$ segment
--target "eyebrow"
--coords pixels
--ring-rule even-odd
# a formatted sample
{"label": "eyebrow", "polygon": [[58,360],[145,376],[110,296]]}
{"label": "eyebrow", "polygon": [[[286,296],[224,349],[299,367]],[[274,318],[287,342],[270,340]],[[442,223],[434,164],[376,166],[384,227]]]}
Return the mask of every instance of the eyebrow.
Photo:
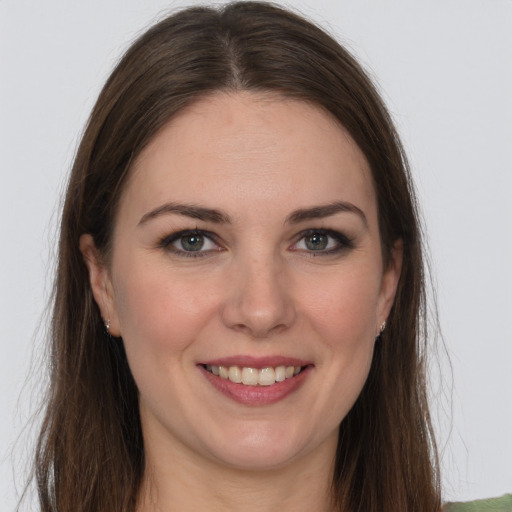
{"label": "eyebrow", "polygon": [[286,220],[286,223],[293,224],[299,223],[304,221],[328,217],[339,213],[346,212],[353,213],[360,217],[366,227],[368,226],[367,217],[361,209],[352,203],[343,201],[334,202],[334,203],[296,210],[289,215]]}
{"label": "eyebrow", "polygon": [[231,222],[230,217],[225,213],[219,210],[201,207],[189,204],[182,204],[170,202],[162,205],[151,211],[143,215],[138,225],[140,226],[157,217],[168,214],[176,214],[204,221],[207,221],[219,224]]}
{"label": "eyebrow", "polygon": [[[230,224],[231,220],[228,214],[220,210],[207,208],[189,204],[184,204],[168,202],[143,215],[138,224],[140,226],[157,217],[169,214],[176,214],[204,221],[207,221],[218,224]],[[360,208],[349,202],[341,201],[322,205],[299,209],[292,212],[286,219],[285,223],[292,224],[296,224],[305,221],[328,217],[336,214],[346,212],[353,213],[360,217],[366,227],[368,225],[366,216]]]}

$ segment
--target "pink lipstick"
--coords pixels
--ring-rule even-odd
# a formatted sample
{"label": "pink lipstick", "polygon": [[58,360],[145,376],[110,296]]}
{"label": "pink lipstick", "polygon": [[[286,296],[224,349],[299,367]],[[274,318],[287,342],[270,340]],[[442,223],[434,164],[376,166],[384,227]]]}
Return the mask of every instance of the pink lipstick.
{"label": "pink lipstick", "polygon": [[246,405],[259,406],[275,403],[283,399],[300,388],[309,375],[314,366],[310,362],[294,358],[287,358],[280,356],[265,357],[239,356],[233,356],[220,359],[211,360],[197,365],[199,369],[207,380],[211,383],[214,388],[233,400]]}

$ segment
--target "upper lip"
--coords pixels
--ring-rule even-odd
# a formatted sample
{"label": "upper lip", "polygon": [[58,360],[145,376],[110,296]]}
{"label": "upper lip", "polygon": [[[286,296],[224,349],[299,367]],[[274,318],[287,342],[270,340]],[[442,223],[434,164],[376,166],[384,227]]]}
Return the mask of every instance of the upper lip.
{"label": "upper lip", "polygon": [[231,356],[212,359],[198,363],[204,365],[231,367],[229,366],[247,367],[260,369],[267,367],[290,366],[298,367],[299,366],[306,366],[313,363],[309,361],[293,357],[279,356],[280,355],[260,357],[251,356]]}

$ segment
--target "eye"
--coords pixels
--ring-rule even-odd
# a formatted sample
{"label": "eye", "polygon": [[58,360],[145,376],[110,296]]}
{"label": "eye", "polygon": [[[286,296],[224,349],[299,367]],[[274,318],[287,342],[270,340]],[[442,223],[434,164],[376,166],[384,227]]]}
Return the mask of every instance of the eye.
{"label": "eye", "polygon": [[301,234],[301,238],[293,245],[292,250],[323,253],[328,254],[335,253],[347,248],[352,247],[352,242],[348,237],[341,233],[332,230],[314,229]]}
{"label": "eye", "polygon": [[214,236],[211,234],[198,230],[188,230],[172,234],[166,237],[160,242],[160,246],[175,253],[187,256],[199,256],[212,251],[220,251],[221,249],[217,243],[213,240]]}
{"label": "eye", "polygon": [[331,248],[335,245],[333,240],[325,233],[313,233],[306,236],[302,239],[305,246],[308,250],[312,250],[314,251],[319,250],[323,250]]}

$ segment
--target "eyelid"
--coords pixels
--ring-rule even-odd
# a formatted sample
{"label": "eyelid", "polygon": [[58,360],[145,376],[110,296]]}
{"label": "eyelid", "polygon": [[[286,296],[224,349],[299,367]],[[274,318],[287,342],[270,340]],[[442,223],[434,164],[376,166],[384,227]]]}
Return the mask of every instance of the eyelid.
{"label": "eyelid", "polygon": [[[335,230],[323,228],[311,228],[298,233],[291,247],[291,251],[303,252],[309,255],[314,256],[330,255],[338,253],[351,248],[354,246],[353,239],[341,232]],[[313,235],[314,234],[326,235],[336,241],[336,247],[324,250],[300,249],[296,248],[299,242],[309,235]]]}
{"label": "eyelid", "polygon": [[[186,229],[175,232],[165,236],[158,241],[158,246],[163,249],[173,253],[179,256],[188,257],[203,257],[215,252],[223,250],[222,246],[219,242],[219,237],[213,233],[208,231],[195,228],[197,229]],[[181,238],[188,235],[196,235],[201,236],[209,240],[217,246],[217,249],[212,249],[193,251],[182,250],[173,246],[173,243],[177,241]]]}
{"label": "eyelid", "polygon": [[[158,243],[158,247],[182,257],[202,257],[207,256],[225,249],[219,238],[215,233],[206,230],[195,228],[197,229],[186,229],[175,232],[162,237]],[[339,231],[325,228],[311,228],[302,231],[294,237],[295,240],[289,249],[294,252],[299,252],[307,254],[309,256],[324,256],[333,255],[351,249],[354,245],[353,239]],[[217,249],[210,249],[194,251],[189,251],[178,248],[172,245],[181,238],[188,235],[198,235],[206,238],[216,245]],[[336,246],[328,249],[318,249],[318,250],[303,248],[296,247],[306,236],[316,234],[328,236],[335,241]]]}

